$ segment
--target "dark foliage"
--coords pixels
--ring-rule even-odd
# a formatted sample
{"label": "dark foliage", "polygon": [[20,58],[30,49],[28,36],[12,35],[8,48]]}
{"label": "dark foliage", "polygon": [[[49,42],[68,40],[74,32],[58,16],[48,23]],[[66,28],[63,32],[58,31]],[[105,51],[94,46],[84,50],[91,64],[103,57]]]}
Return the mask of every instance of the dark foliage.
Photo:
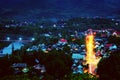
{"label": "dark foliage", "polygon": [[55,79],[58,79],[56,78],[61,79],[64,77],[64,76],[69,74],[70,72],[71,74],[71,70],[72,60],[70,56],[63,53],[61,52],[56,51],[49,53],[49,54],[46,58],[44,63],[46,68],[46,70],[47,72],[45,73],[51,76]]}
{"label": "dark foliage", "polygon": [[109,58],[104,58],[100,61],[98,65],[98,69],[99,79],[102,80],[119,80],[120,74],[120,50],[116,51],[112,53],[111,54]]}
{"label": "dark foliage", "polygon": [[120,37],[115,36],[111,36],[108,38],[108,42],[111,43],[118,45],[120,45]]}

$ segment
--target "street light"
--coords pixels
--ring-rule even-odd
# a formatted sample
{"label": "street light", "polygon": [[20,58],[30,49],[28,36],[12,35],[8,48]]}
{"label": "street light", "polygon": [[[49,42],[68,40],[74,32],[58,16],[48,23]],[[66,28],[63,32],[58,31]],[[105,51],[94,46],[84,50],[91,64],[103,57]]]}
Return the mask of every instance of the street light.
{"label": "street light", "polygon": [[21,39],[23,38],[19,37],[19,41],[23,40]]}
{"label": "street light", "polygon": [[30,39],[33,41],[36,39],[34,38]]}
{"label": "street light", "polygon": [[5,38],[8,40],[6,41],[10,41],[10,37]]}

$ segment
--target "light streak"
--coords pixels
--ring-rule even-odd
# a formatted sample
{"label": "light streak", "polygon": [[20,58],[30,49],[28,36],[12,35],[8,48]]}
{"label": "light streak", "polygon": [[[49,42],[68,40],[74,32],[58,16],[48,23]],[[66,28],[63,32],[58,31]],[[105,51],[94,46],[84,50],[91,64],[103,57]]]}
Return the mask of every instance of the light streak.
{"label": "light streak", "polygon": [[94,40],[94,35],[92,34],[88,34],[86,37],[86,59],[85,57],[86,61],[86,64],[90,65],[88,66],[89,68],[88,69],[88,73],[95,74],[95,71],[97,67],[98,61],[99,63],[100,58],[97,58],[95,55],[94,47],[95,49]]}
{"label": "light streak", "polygon": [[0,40],[2,42],[33,42],[30,40]]}

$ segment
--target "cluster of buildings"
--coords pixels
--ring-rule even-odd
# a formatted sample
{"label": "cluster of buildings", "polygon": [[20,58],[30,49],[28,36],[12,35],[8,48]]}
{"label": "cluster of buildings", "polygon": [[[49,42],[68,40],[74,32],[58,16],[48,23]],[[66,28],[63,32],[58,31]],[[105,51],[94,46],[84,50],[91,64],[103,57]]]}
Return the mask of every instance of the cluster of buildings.
{"label": "cluster of buildings", "polygon": [[[86,56],[86,49],[85,44],[80,45],[73,42],[69,43],[67,39],[63,38],[60,38],[57,43],[50,45],[46,45],[45,43],[34,45],[33,45],[25,50],[28,51],[36,51],[41,50],[45,53],[50,53],[48,52],[54,49],[59,50],[63,50],[63,49],[66,45],[70,48],[70,54],[73,60],[73,64],[71,68],[72,69],[74,74],[80,73],[80,74],[84,72],[84,68],[87,68],[88,66],[83,64]],[[113,36],[120,37],[120,32],[118,32],[112,29],[106,29],[102,30],[92,30],[94,35],[96,35],[95,38],[95,44],[94,42],[95,48],[95,53],[96,51],[95,55],[98,57],[109,57],[110,54],[109,53],[110,51],[114,51],[115,50],[120,49],[120,45],[117,45],[112,43],[108,43],[108,37],[112,35]],[[14,50],[18,50],[22,48],[20,47],[26,46],[21,42],[12,42],[9,46],[4,48],[1,50],[0,51],[0,55],[7,54],[12,54],[13,46],[14,48]],[[90,30],[88,30],[84,32],[78,32],[74,31],[77,32],[72,36],[75,36],[76,40],[78,38],[80,38],[80,36],[86,36],[88,31]],[[39,69],[43,72],[45,72],[45,67],[41,66],[43,65],[38,64],[33,67],[37,70],[38,69]],[[13,67],[19,66],[26,67],[26,64],[20,63],[21,64],[17,63],[12,65],[14,66]],[[48,36],[46,33],[45,36],[47,35]],[[27,69],[25,68],[24,68],[25,70]],[[68,54],[69,54],[69,53],[65,53]],[[16,67],[15,69],[17,70]],[[50,34],[49,36],[51,36]],[[79,34],[80,33],[82,34]]]}

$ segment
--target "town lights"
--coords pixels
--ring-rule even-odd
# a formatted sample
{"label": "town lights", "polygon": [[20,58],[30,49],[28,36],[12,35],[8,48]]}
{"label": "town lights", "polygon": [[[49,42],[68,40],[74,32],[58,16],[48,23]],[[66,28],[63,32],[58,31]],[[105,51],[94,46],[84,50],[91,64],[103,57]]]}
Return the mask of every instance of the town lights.
{"label": "town lights", "polygon": [[7,37],[6,40],[9,41],[10,41],[10,37]]}
{"label": "town lights", "polygon": [[19,37],[19,41],[22,41],[22,39],[23,38]]}
{"label": "town lights", "polygon": [[36,40],[34,39],[36,38],[31,38],[32,41]]}

